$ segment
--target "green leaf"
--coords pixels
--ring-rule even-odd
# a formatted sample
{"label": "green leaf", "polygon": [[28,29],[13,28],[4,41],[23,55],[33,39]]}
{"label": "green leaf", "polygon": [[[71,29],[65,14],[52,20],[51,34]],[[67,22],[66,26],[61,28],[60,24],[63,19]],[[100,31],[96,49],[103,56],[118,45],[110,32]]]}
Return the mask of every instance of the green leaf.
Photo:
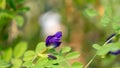
{"label": "green leaf", "polygon": [[[36,61],[36,65],[32,68],[46,68],[43,66],[46,66],[47,61],[48,63],[48,58],[39,58],[37,62]],[[42,61],[42,62],[41,63],[41,61]]]}
{"label": "green leaf", "polygon": [[113,29],[117,32],[120,31],[120,27],[119,23],[112,23],[112,25]]}
{"label": "green leaf", "polygon": [[[45,58],[39,58],[37,62],[38,65],[44,65],[48,62],[48,58],[47,57]],[[42,62],[41,63],[41,61],[42,61]]]}
{"label": "green leaf", "polygon": [[66,58],[62,56],[55,56],[58,58],[56,60],[52,60],[51,63],[52,64],[64,62],[66,61]]}
{"label": "green leaf", "polygon": [[23,7],[19,9],[18,8],[17,12],[22,13],[24,13],[30,10],[30,8],[28,7]]}
{"label": "green leaf", "polygon": [[24,18],[21,16],[15,16],[15,18],[16,22],[19,27],[22,27],[24,23]]}
{"label": "green leaf", "polygon": [[72,68],[83,68],[83,65],[82,64],[78,62],[74,62],[72,65]]}
{"label": "green leaf", "polygon": [[59,68],[63,68],[59,66],[62,66],[58,64],[59,65],[53,65],[59,62],[56,62],[56,60],[50,60],[45,64],[47,68],[56,68],[56,66]]}
{"label": "green leaf", "polygon": [[115,42],[117,43],[112,43],[110,47],[110,51],[114,51],[112,52],[116,51],[120,49],[120,42]]}
{"label": "green leaf", "polygon": [[102,47],[98,44],[93,44],[93,48],[97,49],[97,50],[101,48]]}
{"label": "green leaf", "polygon": [[22,63],[22,60],[18,59],[12,59],[13,68],[20,68]]}
{"label": "green leaf", "polygon": [[[112,8],[109,6],[111,5],[105,7],[105,11],[104,15],[101,20],[101,23],[104,25],[102,26],[106,26],[111,22],[112,14]],[[113,22],[113,21],[112,20],[112,22]]]}
{"label": "green leaf", "polygon": [[[66,61],[59,63],[59,67],[55,67],[57,68],[71,68],[71,67],[70,63],[66,60]],[[55,65],[54,64],[54,66],[55,66]],[[60,67],[60,66],[61,66],[62,67]]]}
{"label": "green leaf", "polygon": [[98,48],[97,55],[106,55],[109,51],[113,51],[113,52],[118,50],[119,48],[120,50],[120,43],[110,43],[106,45],[101,47],[99,50]]}
{"label": "green leaf", "polygon": [[47,53],[56,53],[55,48],[49,48],[47,51]]}
{"label": "green leaf", "polygon": [[111,49],[107,46],[105,46],[101,47],[97,52],[97,55],[103,55],[107,54],[110,50]]}
{"label": "green leaf", "polygon": [[32,60],[34,58],[35,54],[35,52],[31,50],[27,51],[24,53],[24,55],[23,60],[26,61]]}
{"label": "green leaf", "polygon": [[10,11],[4,10],[0,10],[0,18],[5,17],[9,18],[13,18],[14,17],[14,13]]}
{"label": "green leaf", "polygon": [[86,14],[91,17],[93,17],[97,15],[97,14],[96,10],[92,9],[86,9],[85,11],[85,15]]}
{"label": "green leaf", "polygon": [[78,58],[80,55],[80,53],[76,52],[72,52],[68,53],[65,57],[67,58],[65,59],[71,59]]}
{"label": "green leaf", "polygon": [[46,47],[45,42],[41,42],[39,43],[38,44],[36,48],[35,51],[38,55],[40,53],[44,53],[45,52],[47,48]]}
{"label": "green leaf", "polygon": [[111,21],[108,16],[103,16],[101,20],[101,22],[103,26],[107,26],[110,22]]}
{"label": "green leaf", "polygon": [[16,10],[16,6],[17,7],[14,1],[12,0],[7,0],[10,7],[14,10]]}
{"label": "green leaf", "polygon": [[9,64],[3,60],[0,60],[0,68],[7,68],[11,65]]}
{"label": "green leaf", "polygon": [[3,59],[8,62],[9,62],[12,57],[12,48],[11,47],[9,48],[5,50],[4,49]]}
{"label": "green leaf", "polygon": [[23,57],[23,55],[27,48],[27,43],[25,42],[20,42],[15,46],[13,54],[15,58],[20,58],[22,55]]}
{"label": "green leaf", "polygon": [[65,46],[67,47],[63,47],[61,50],[61,53],[65,53],[70,51],[71,49],[72,48]]}
{"label": "green leaf", "polygon": [[4,0],[0,0],[0,9],[5,9],[6,5],[6,1]]}
{"label": "green leaf", "polygon": [[30,61],[25,61],[22,66],[25,67],[29,68],[35,65]]}
{"label": "green leaf", "polygon": [[[97,55],[104,57],[109,51],[108,49],[106,50],[99,52],[101,51],[97,51]],[[101,48],[101,50],[102,50],[102,49]]]}

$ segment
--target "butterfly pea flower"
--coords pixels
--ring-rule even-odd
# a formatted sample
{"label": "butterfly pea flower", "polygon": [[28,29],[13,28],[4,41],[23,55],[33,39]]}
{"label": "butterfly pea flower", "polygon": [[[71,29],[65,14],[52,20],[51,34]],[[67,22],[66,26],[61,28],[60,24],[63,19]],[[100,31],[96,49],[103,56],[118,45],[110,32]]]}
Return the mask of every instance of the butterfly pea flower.
{"label": "butterfly pea flower", "polygon": [[[108,37],[106,41],[107,41],[109,42],[107,43],[112,43],[113,41],[111,38],[117,35],[115,33],[113,34],[112,35]],[[120,50],[116,50],[118,51],[113,51],[115,52],[111,51],[107,54],[117,55],[120,54]],[[110,39],[111,39],[112,40],[110,40]],[[109,40],[109,41],[108,41],[108,40]]]}
{"label": "butterfly pea flower", "polygon": [[57,31],[57,33],[53,35],[49,35],[46,39],[46,45],[47,47],[52,46],[54,48],[59,47],[61,43],[62,33],[60,30],[58,33]]}
{"label": "butterfly pea flower", "polygon": [[120,50],[118,50],[114,52],[110,51],[109,54],[116,55],[120,54]]}

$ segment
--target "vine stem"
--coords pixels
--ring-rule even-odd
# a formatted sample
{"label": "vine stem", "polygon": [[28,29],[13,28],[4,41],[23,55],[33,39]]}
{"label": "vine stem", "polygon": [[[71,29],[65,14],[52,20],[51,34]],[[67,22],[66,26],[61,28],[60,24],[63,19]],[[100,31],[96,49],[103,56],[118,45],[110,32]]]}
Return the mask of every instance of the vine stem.
{"label": "vine stem", "polygon": [[[93,61],[97,55],[96,53],[92,58],[84,67],[84,68],[88,68],[88,67]],[[108,42],[112,40],[114,37],[115,36],[112,37],[103,44],[104,47],[106,44],[108,44]]]}
{"label": "vine stem", "polygon": [[90,65],[97,55],[98,54],[95,54],[90,61],[86,64],[84,68],[88,68],[89,64]]}

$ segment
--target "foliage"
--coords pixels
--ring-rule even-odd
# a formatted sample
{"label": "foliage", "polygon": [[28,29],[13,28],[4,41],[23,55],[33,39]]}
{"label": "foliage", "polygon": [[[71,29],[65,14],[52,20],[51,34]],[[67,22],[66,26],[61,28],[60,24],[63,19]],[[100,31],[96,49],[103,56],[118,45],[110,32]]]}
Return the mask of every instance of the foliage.
{"label": "foliage", "polygon": [[[22,41],[15,45],[14,47],[10,46],[6,48],[2,49],[0,49],[0,68],[19,68],[23,67],[28,68],[82,68],[83,66],[82,64],[78,62],[74,62],[73,64],[70,64],[68,61],[72,59],[77,58],[81,55],[77,52],[72,51],[71,48],[66,46],[61,49],[58,51],[55,50],[55,48],[47,47],[45,43],[46,42],[42,42],[38,43],[35,49],[36,50],[28,50],[27,48],[29,47],[27,43],[27,42]],[[103,3],[104,11],[104,15],[100,17],[100,22],[97,23],[101,23],[104,27],[111,28],[108,30],[113,30],[113,35],[115,32],[115,35],[114,36],[110,36],[110,38],[106,39],[105,43],[103,44],[97,44],[99,43],[93,44],[93,47],[96,51],[95,56],[83,67],[87,68],[95,58],[96,56],[100,56],[105,62],[101,62],[104,63],[104,64],[110,62],[109,64],[112,63],[116,57],[114,57],[120,54],[120,35],[119,14],[115,14],[114,7],[112,0],[108,1],[108,0],[105,1],[101,0]],[[27,7],[23,6],[24,0],[0,0],[0,41],[2,40],[3,43],[6,33],[3,32],[3,31],[8,29],[10,24],[11,24],[14,19],[18,27],[22,27],[24,23],[24,19],[22,15],[24,13],[28,11],[30,9]],[[87,18],[93,18],[100,15],[99,14],[94,8],[86,8],[83,13],[85,14]],[[77,2],[82,2],[77,0],[74,2],[78,5],[80,4]],[[56,41],[57,37],[53,36],[50,36],[55,39],[53,40]],[[48,43],[53,44],[54,42],[50,42]],[[59,41],[57,41],[57,43],[62,43]],[[108,3],[105,2],[107,1]],[[8,41],[8,36],[7,38]],[[8,35],[8,31],[7,34]],[[57,47],[56,45],[55,47]],[[112,55],[116,55],[114,56]],[[109,27],[110,26],[112,27]]]}
{"label": "foliage", "polygon": [[[28,7],[23,6],[24,0],[0,0],[0,37],[3,42],[4,43],[5,43],[4,40],[4,36],[6,36],[5,42],[7,39],[8,41],[8,35],[9,33],[8,32],[10,31],[6,30],[10,28],[10,25],[13,21],[14,19],[14,21],[17,25],[17,27],[22,27],[24,23],[23,13],[27,12],[29,9]],[[7,32],[2,32],[5,31]]]}
{"label": "foliage", "polygon": [[[1,59],[0,60],[2,64],[3,63],[4,63],[4,65],[3,64],[0,66],[2,67],[6,67],[7,64],[7,67],[11,67],[12,66],[14,68],[19,68],[21,66],[22,62],[22,60],[21,59],[24,53],[27,49],[27,43],[25,42],[19,42],[15,47],[14,49],[10,47],[8,49],[4,50],[2,56],[1,54]],[[5,63],[3,62],[5,62],[7,63]]]}
{"label": "foliage", "polygon": [[[119,22],[120,22],[119,18],[120,16],[115,13],[116,12],[114,6],[116,5],[112,3],[116,2],[115,3],[118,1],[109,0],[103,1],[105,0],[100,0],[102,1],[102,5],[104,8],[104,15],[101,17],[100,22],[102,25],[103,26],[107,28],[109,28],[109,30],[113,30],[113,34],[107,38],[105,42],[103,43],[105,44],[100,44],[96,43],[98,44],[93,44],[93,48],[96,49],[96,53],[94,57],[93,55],[93,58],[90,60],[86,66],[86,68],[88,67],[95,58],[96,56],[100,56],[102,58],[101,60],[103,59],[102,63],[107,63],[106,62],[108,63],[108,65],[112,63],[117,57],[118,54],[119,56],[120,52],[120,40],[119,42],[120,38],[119,40],[120,36],[120,27]],[[95,9],[87,8],[89,9],[87,9],[84,11],[86,15],[90,16],[89,17],[89,18],[92,17],[97,16],[98,14]],[[116,57],[112,57],[114,56],[112,55],[116,55],[116,56]],[[118,67],[119,67],[119,65],[115,66]],[[112,67],[114,65],[113,63]],[[102,64],[104,65],[106,64]],[[109,65],[108,67],[110,67]]]}
{"label": "foliage", "polygon": [[[2,51],[4,52],[2,56],[1,57],[0,61],[1,61],[0,67],[4,67],[19,68],[23,67],[28,68],[47,68],[45,67],[50,68],[63,68],[70,67],[74,68],[77,67],[81,68],[83,67],[81,63],[77,62],[76,62],[71,65],[68,62],[68,60],[72,59],[77,58],[80,56],[78,52],[71,52],[71,48],[69,47],[64,47],[61,49],[59,50],[61,51],[56,52],[54,48],[52,48],[46,47],[44,42],[37,43],[39,44],[36,46],[35,50],[27,50],[27,43],[25,42],[19,42],[15,47],[13,50],[11,47],[6,50]],[[52,59],[54,58],[47,56],[50,54],[55,57],[58,59]]]}

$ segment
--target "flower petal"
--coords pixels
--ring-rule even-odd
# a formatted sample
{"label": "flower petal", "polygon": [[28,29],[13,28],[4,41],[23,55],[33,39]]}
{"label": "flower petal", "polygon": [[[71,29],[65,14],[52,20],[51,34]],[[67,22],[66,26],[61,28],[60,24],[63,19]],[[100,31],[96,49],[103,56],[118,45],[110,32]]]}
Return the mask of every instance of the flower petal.
{"label": "flower petal", "polygon": [[59,47],[61,43],[62,42],[58,42],[54,43],[54,48]]}
{"label": "flower petal", "polygon": [[49,40],[53,38],[55,36],[48,36],[46,39],[46,45],[50,45],[50,44]]}
{"label": "flower petal", "polygon": [[54,35],[51,35],[46,38],[46,46],[53,46],[54,48],[58,47],[61,43],[60,41],[62,37],[62,32],[58,31],[60,32],[58,32]]}
{"label": "flower petal", "polygon": [[60,38],[62,37],[62,32],[60,31],[56,33],[55,36],[55,37]]}
{"label": "flower petal", "polygon": [[110,51],[109,54],[116,55],[120,54],[120,50],[113,52]]}

